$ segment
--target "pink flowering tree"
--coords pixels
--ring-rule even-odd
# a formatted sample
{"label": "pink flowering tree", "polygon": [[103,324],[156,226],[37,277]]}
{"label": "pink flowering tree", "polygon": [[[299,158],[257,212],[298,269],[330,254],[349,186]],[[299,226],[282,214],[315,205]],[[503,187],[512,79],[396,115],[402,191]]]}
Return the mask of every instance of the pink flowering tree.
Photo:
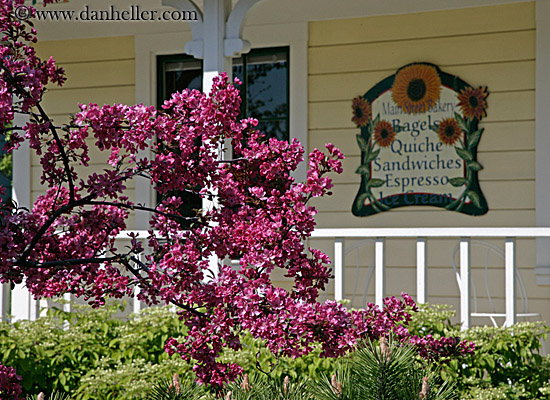
{"label": "pink flowering tree", "polygon": [[[0,25],[2,33],[0,55],[0,127],[8,139],[7,151],[15,151],[23,140],[39,156],[46,193],[38,197],[30,211],[12,203],[0,204],[0,282],[23,283],[36,296],[52,297],[68,293],[85,298],[95,307],[104,304],[106,297],[132,296],[139,287],[138,299],[149,304],[162,302],[176,305],[189,333],[182,343],[170,338],[165,351],[195,362],[195,371],[200,382],[217,385],[235,378],[242,370],[239,365],[218,363],[217,357],[224,348],[241,349],[240,334],[245,331],[262,340],[275,355],[297,357],[308,353],[319,343],[325,357],[345,354],[360,337],[378,338],[391,332],[402,340],[415,342],[423,356],[434,358],[471,351],[471,346],[454,339],[419,338],[410,336],[405,326],[410,317],[405,306],[415,306],[410,296],[386,299],[384,309],[368,304],[365,309],[351,312],[335,301],[317,302],[319,292],[325,289],[331,275],[328,256],[317,250],[305,248],[304,243],[313,230],[316,210],[307,203],[314,197],[327,195],[332,186],[328,173],[342,171],[340,151],[328,143],[325,153],[315,149],[309,156],[307,180],[298,184],[290,175],[304,159],[301,144],[269,139],[256,130],[255,119],[239,120],[240,94],[224,74],[216,79],[210,94],[187,90],[173,95],[159,111],[143,105],[109,105],[83,104],[68,124],[61,125],[49,117],[42,106],[47,84],[63,85],[65,72],[52,60],[40,61],[32,47],[37,35],[31,25],[16,19],[12,11],[24,0],[0,0]],[[126,230],[130,211],[151,213],[150,228],[146,246],[130,234],[131,246],[118,249],[115,237]],[[153,208],[134,203],[125,196],[125,188],[133,179],[147,180],[165,199]],[[181,215],[182,192],[189,192],[213,201],[214,207],[190,217]],[[98,149],[108,153],[108,163],[102,173],[77,174],[90,163],[87,139],[92,137]],[[281,270],[294,282],[290,292],[274,286],[270,276],[274,270]],[[219,161],[218,148],[231,145],[235,155],[233,160]],[[209,276],[209,257],[220,259],[218,276]],[[16,112],[30,116],[25,126],[13,125]],[[240,259],[237,270],[222,261]],[[139,157],[146,148],[155,155],[151,159]]]}

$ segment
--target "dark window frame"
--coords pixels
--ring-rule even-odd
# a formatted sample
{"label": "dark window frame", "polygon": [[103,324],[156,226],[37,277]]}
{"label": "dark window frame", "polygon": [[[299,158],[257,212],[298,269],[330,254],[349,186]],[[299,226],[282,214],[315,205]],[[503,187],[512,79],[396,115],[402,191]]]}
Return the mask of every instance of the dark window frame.
{"label": "dark window frame", "polygon": [[[287,65],[287,71],[286,88],[285,92],[287,103],[286,114],[285,118],[257,118],[261,122],[268,122],[286,120],[285,126],[287,139],[290,141],[292,137],[290,130],[290,52],[289,46],[280,46],[276,47],[270,47],[254,49],[233,60],[242,59],[243,71],[247,70],[249,59],[254,57],[276,55],[284,53]],[[166,83],[165,79],[166,65],[170,63],[200,62],[202,71],[203,67],[202,60],[198,59],[186,54],[173,54],[169,55],[157,55],[157,94],[156,103],[157,109],[161,109],[166,97]],[[244,78],[242,84],[239,88],[242,102],[240,118],[253,117],[257,117],[253,115],[249,115],[247,107],[248,78],[248,74],[244,74]]]}

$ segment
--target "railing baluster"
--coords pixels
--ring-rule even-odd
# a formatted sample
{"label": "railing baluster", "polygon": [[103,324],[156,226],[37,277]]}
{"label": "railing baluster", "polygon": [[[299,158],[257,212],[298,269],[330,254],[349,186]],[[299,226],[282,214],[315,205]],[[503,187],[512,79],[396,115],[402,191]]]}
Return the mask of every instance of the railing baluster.
{"label": "railing baluster", "polygon": [[460,238],[460,279],[461,283],[460,288],[460,303],[461,327],[463,330],[470,328],[470,254],[470,250],[469,246],[470,242],[470,238]]}
{"label": "railing baluster", "polygon": [[64,303],[62,306],[63,311],[66,312],[71,312],[71,303],[70,303],[72,299],[70,293],[64,293],[63,296]]}
{"label": "railing baluster", "polygon": [[515,287],[515,239],[508,237],[505,242],[505,283],[506,291],[505,289],[506,297],[506,326],[510,326],[516,323],[516,304]]}
{"label": "railing baluster", "polygon": [[381,307],[383,306],[383,300],[385,296],[385,256],[384,245],[385,239],[377,236],[375,243],[375,304]]}
{"label": "railing baluster", "polygon": [[417,269],[417,303],[427,303],[427,276],[426,247],[426,238],[418,238],[416,247]]}
{"label": "railing baluster", "polygon": [[339,301],[343,299],[345,294],[344,289],[344,261],[343,242],[343,238],[336,238],[334,244],[335,282],[335,300]]}

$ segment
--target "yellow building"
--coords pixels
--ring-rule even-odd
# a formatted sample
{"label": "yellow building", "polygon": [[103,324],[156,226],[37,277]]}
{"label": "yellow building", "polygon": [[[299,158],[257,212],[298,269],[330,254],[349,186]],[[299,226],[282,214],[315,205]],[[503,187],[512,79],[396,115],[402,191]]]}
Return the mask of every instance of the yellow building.
{"label": "yellow building", "polygon": [[[550,118],[550,1],[502,0],[341,0],[337,2],[321,0],[203,0],[167,0],[163,2],[116,1],[116,7],[103,0],[88,5],[82,0],[71,0],[42,9],[42,21],[36,21],[40,41],[36,47],[43,58],[51,55],[67,70],[68,81],[62,89],[52,88],[46,97],[46,109],[58,122],[66,122],[68,114],[78,111],[78,103],[139,103],[158,105],[171,89],[169,85],[198,84],[207,89],[211,75],[224,70],[243,75],[250,68],[276,66],[278,86],[270,99],[282,107],[275,116],[252,102],[261,90],[251,89],[249,102],[268,131],[286,138],[299,138],[307,152],[330,141],[345,153],[344,173],[334,178],[333,196],[316,201],[318,230],[309,245],[323,250],[336,261],[336,284],[332,283],[325,297],[349,298],[357,308],[367,301],[378,303],[383,295],[399,295],[403,290],[424,302],[453,304],[464,324],[510,323],[519,320],[550,320]],[[365,93],[403,66],[417,62],[429,63],[475,87],[488,86],[487,115],[479,124],[485,129],[477,148],[477,160],[484,168],[478,172],[479,186],[487,201],[488,213],[474,216],[431,206],[406,206],[360,218],[350,212],[362,178],[354,172],[361,163],[361,152],[355,137],[361,132],[352,121],[352,99]],[[14,190],[20,204],[29,204],[45,189],[39,185],[39,160],[23,149],[16,157],[14,167]],[[12,312],[29,317],[36,314],[36,304],[19,287],[12,298]],[[131,201],[153,205],[156,195],[151,186],[139,184],[128,188]],[[136,214],[132,222],[135,230],[147,229],[148,215]],[[106,158],[98,151],[92,153],[92,170],[101,170]],[[305,178],[305,166],[296,173],[299,180]]]}

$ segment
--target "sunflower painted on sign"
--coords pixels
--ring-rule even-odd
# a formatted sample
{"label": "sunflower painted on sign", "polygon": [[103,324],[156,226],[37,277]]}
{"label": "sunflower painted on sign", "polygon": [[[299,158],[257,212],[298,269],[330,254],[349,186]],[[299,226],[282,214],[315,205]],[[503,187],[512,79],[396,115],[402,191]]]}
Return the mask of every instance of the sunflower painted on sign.
{"label": "sunflower painted on sign", "polygon": [[418,114],[427,112],[430,108],[434,106],[440,95],[441,87],[441,81],[437,71],[433,66],[424,64],[413,64],[403,68],[396,74],[392,89],[392,97],[395,103],[405,112],[409,114]]}
{"label": "sunflower painted on sign", "polygon": [[472,119],[476,118],[479,120],[487,116],[486,110],[487,106],[486,98],[488,97],[487,87],[482,87],[476,88],[468,87],[460,92],[458,96],[458,107],[460,107],[465,118]]}
{"label": "sunflower painted on sign", "polygon": [[368,102],[360,96],[357,97],[352,100],[352,107],[353,113],[352,120],[356,125],[358,127],[362,127],[366,125],[371,118],[371,108]]}
{"label": "sunflower painted on sign", "polygon": [[378,146],[384,148],[389,147],[394,140],[396,136],[392,126],[389,122],[385,120],[380,120],[377,124],[374,129],[374,139]]}
{"label": "sunflower painted on sign", "polygon": [[460,138],[462,132],[455,118],[447,118],[440,121],[438,129],[438,134],[440,141],[446,145],[453,146]]}

